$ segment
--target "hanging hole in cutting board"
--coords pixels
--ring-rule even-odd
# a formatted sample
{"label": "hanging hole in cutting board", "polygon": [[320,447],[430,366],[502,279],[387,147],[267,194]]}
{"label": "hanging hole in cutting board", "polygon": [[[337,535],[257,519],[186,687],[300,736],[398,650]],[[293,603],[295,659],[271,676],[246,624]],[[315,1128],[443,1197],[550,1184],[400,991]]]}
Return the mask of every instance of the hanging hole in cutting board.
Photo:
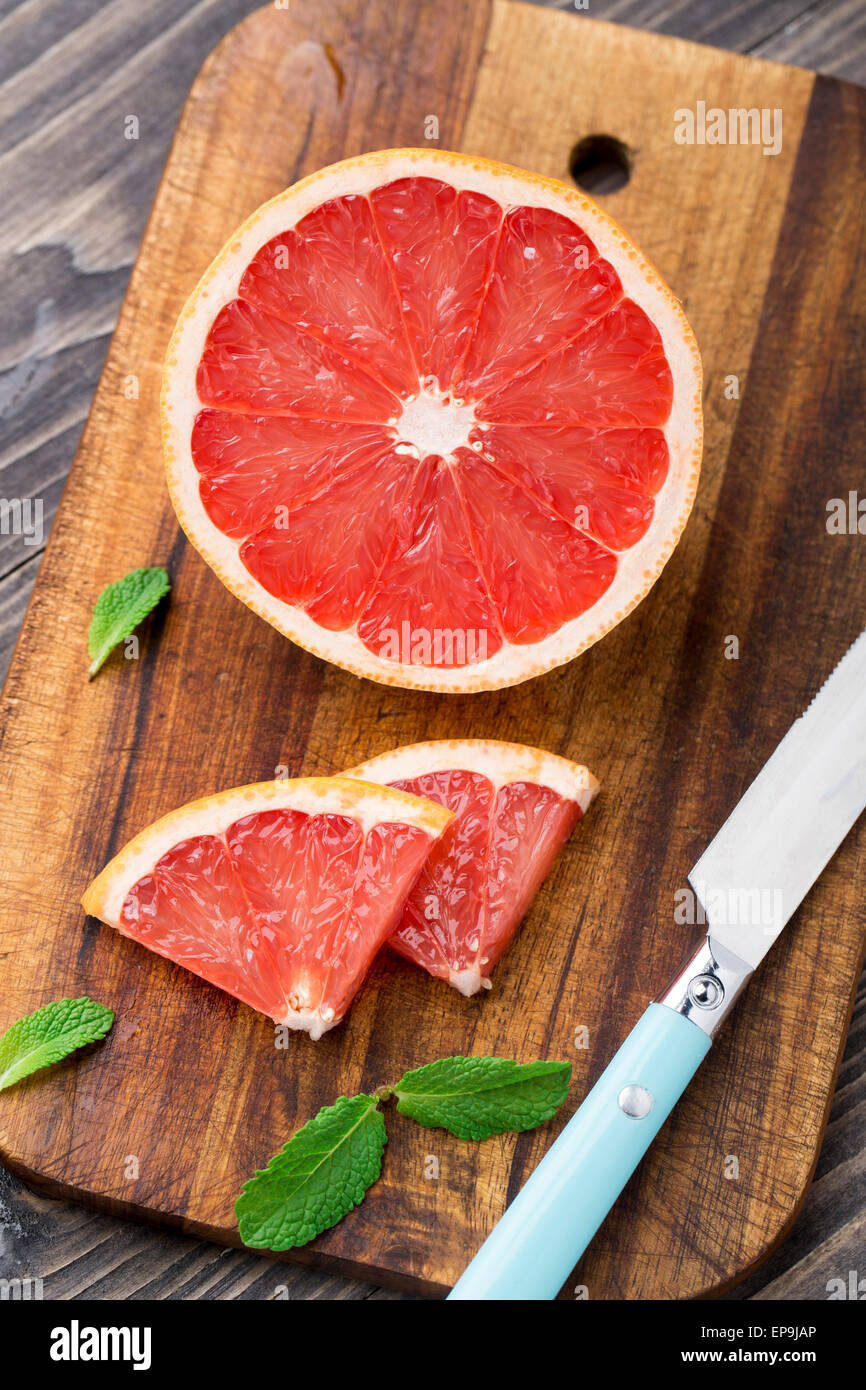
{"label": "hanging hole in cutting board", "polygon": [[632,167],[632,155],[627,146],[614,136],[603,134],[592,134],[581,139],[573,148],[569,160],[569,171],[574,181],[580,188],[594,196],[615,192],[626,186],[630,179]]}

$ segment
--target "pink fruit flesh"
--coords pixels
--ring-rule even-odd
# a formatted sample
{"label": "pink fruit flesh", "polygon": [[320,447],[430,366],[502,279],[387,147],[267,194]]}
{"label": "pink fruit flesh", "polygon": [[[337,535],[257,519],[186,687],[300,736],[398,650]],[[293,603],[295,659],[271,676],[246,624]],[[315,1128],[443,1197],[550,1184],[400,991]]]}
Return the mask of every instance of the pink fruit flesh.
{"label": "pink fruit flesh", "polygon": [[[203,505],[215,526],[240,543],[241,561],[266,590],[333,631],[354,628],[375,655],[427,666],[471,665],[494,655],[504,643],[535,643],[592,607],[615,579],[619,556],[646,535],[670,463],[663,428],[672,407],[672,378],[659,334],[643,310],[625,297],[617,274],[575,222],[545,208],[517,207],[505,213],[493,199],[430,179],[412,177],[325,203],[259,250],[240,281],[238,297],[218,312],[196,375],[201,403],[191,442]],[[405,403],[428,397],[436,411],[472,408],[461,437],[423,433],[401,421]],[[415,641],[414,634],[456,631],[465,635],[459,643]]]}
{"label": "pink fruit flesh", "polygon": [[456,817],[431,852],[407,900],[399,923],[388,944],[438,978],[449,979],[466,993],[478,989],[510,943],[558,852],[583,814],[578,804],[534,783],[514,782],[495,790],[489,779],[477,773],[459,770],[426,774],[391,785],[438,802],[454,812]]}
{"label": "pink fruit flesh", "polygon": [[118,926],[122,932],[282,1023],[301,1010],[314,1014],[327,1026],[343,1017],[374,956],[392,929],[430,847],[430,836],[419,828],[393,823],[376,825],[365,835],[356,821],[336,814],[314,815],[286,809],[254,813],[233,823],[223,835],[202,835],[179,842],[128,892]]}

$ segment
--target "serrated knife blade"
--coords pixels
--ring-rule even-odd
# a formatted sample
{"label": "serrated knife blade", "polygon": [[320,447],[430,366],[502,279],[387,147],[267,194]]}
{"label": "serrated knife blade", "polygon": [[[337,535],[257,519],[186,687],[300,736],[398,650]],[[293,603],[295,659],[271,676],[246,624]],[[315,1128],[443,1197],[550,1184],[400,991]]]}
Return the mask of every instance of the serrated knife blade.
{"label": "serrated knife blade", "polygon": [[751,971],[757,967],[866,806],[866,630],[847,651],[804,713],[794,722],[687,877],[703,909],[711,944],[733,952]]}

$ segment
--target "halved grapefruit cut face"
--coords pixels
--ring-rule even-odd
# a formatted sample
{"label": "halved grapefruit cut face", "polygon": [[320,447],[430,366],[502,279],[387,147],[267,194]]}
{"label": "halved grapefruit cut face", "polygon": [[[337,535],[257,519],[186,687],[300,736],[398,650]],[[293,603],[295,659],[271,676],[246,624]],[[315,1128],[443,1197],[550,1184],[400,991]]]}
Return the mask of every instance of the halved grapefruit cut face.
{"label": "halved grapefruit cut face", "polygon": [[229,588],[269,622],[309,650],[360,675],[409,687],[465,692],[513,684],[569,660],[621,620],[647,592],[670,555],[689,515],[698,479],[702,439],[699,354],[682,309],[647,261],[603,211],[574,188],[480,159],[426,149],[368,154],[319,171],[263,206],[238,230],[207,272],[180,316],[165,362],[162,433],[170,493],[185,532]]}
{"label": "halved grapefruit cut face", "polygon": [[587,768],[536,748],[496,741],[462,740],[421,743],[386,752],[346,774],[422,796],[454,812],[454,819],[431,852],[403,908],[401,919],[388,943],[397,951],[468,996],[489,987],[492,969],[510,943],[555,858],[598,790],[598,782]]}
{"label": "halved grapefruit cut face", "polygon": [[284,1025],[318,1037],[342,1019],[379,948],[391,932],[423,862],[453,816],[447,810],[414,796],[356,781],[316,778],[269,782],[226,791],[181,807],[137,835],[93,882],[82,900],[85,910],[132,939],[189,970]]}

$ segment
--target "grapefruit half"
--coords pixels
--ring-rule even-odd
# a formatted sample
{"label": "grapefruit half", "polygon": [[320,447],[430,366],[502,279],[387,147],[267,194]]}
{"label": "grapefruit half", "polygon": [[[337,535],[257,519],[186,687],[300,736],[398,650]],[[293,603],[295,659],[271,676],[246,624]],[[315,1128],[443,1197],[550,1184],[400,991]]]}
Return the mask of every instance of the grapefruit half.
{"label": "grapefruit half", "polygon": [[86,911],[134,940],[191,971],[289,1028],[305,1030],[315,1039],[342,1019],[375,955],[397,922],[405,899],[428,853],[453,816],[441,806],[379,786],[334,777],[269,782],[233,789],[183,806],[142,831],[115,857],[91,885],[82,900]]}
{"label": "grapefruit half", "polygon": [[697,346],[681,306],[646,259],[605,212],[573,187],[485,160],[436,150],[388,150],[322,168],[261,207],[238,229],[207,271],[178,319],[166,358],[162,400],[164,449],[170,495],[184,530],[227,587],[286,636],[337,665],[379,681],[429,690],[471,691],[511,685],[572,659],[617,624],[645,595],[674,549],[692,507],[702,454],[701,373]]}
{"label": "grapefruit half", "polygon": [[429,855],[403,909],[401,919],[389,942],[396,951],[469,996],[489,986],[492,969],[511,941],[556,856],[598,791],[599,783],[587,768],[538,749],[499,741],[461,740],[420,743],[390,751],[345,774],[421,796],[451,810],[455,817]]}

